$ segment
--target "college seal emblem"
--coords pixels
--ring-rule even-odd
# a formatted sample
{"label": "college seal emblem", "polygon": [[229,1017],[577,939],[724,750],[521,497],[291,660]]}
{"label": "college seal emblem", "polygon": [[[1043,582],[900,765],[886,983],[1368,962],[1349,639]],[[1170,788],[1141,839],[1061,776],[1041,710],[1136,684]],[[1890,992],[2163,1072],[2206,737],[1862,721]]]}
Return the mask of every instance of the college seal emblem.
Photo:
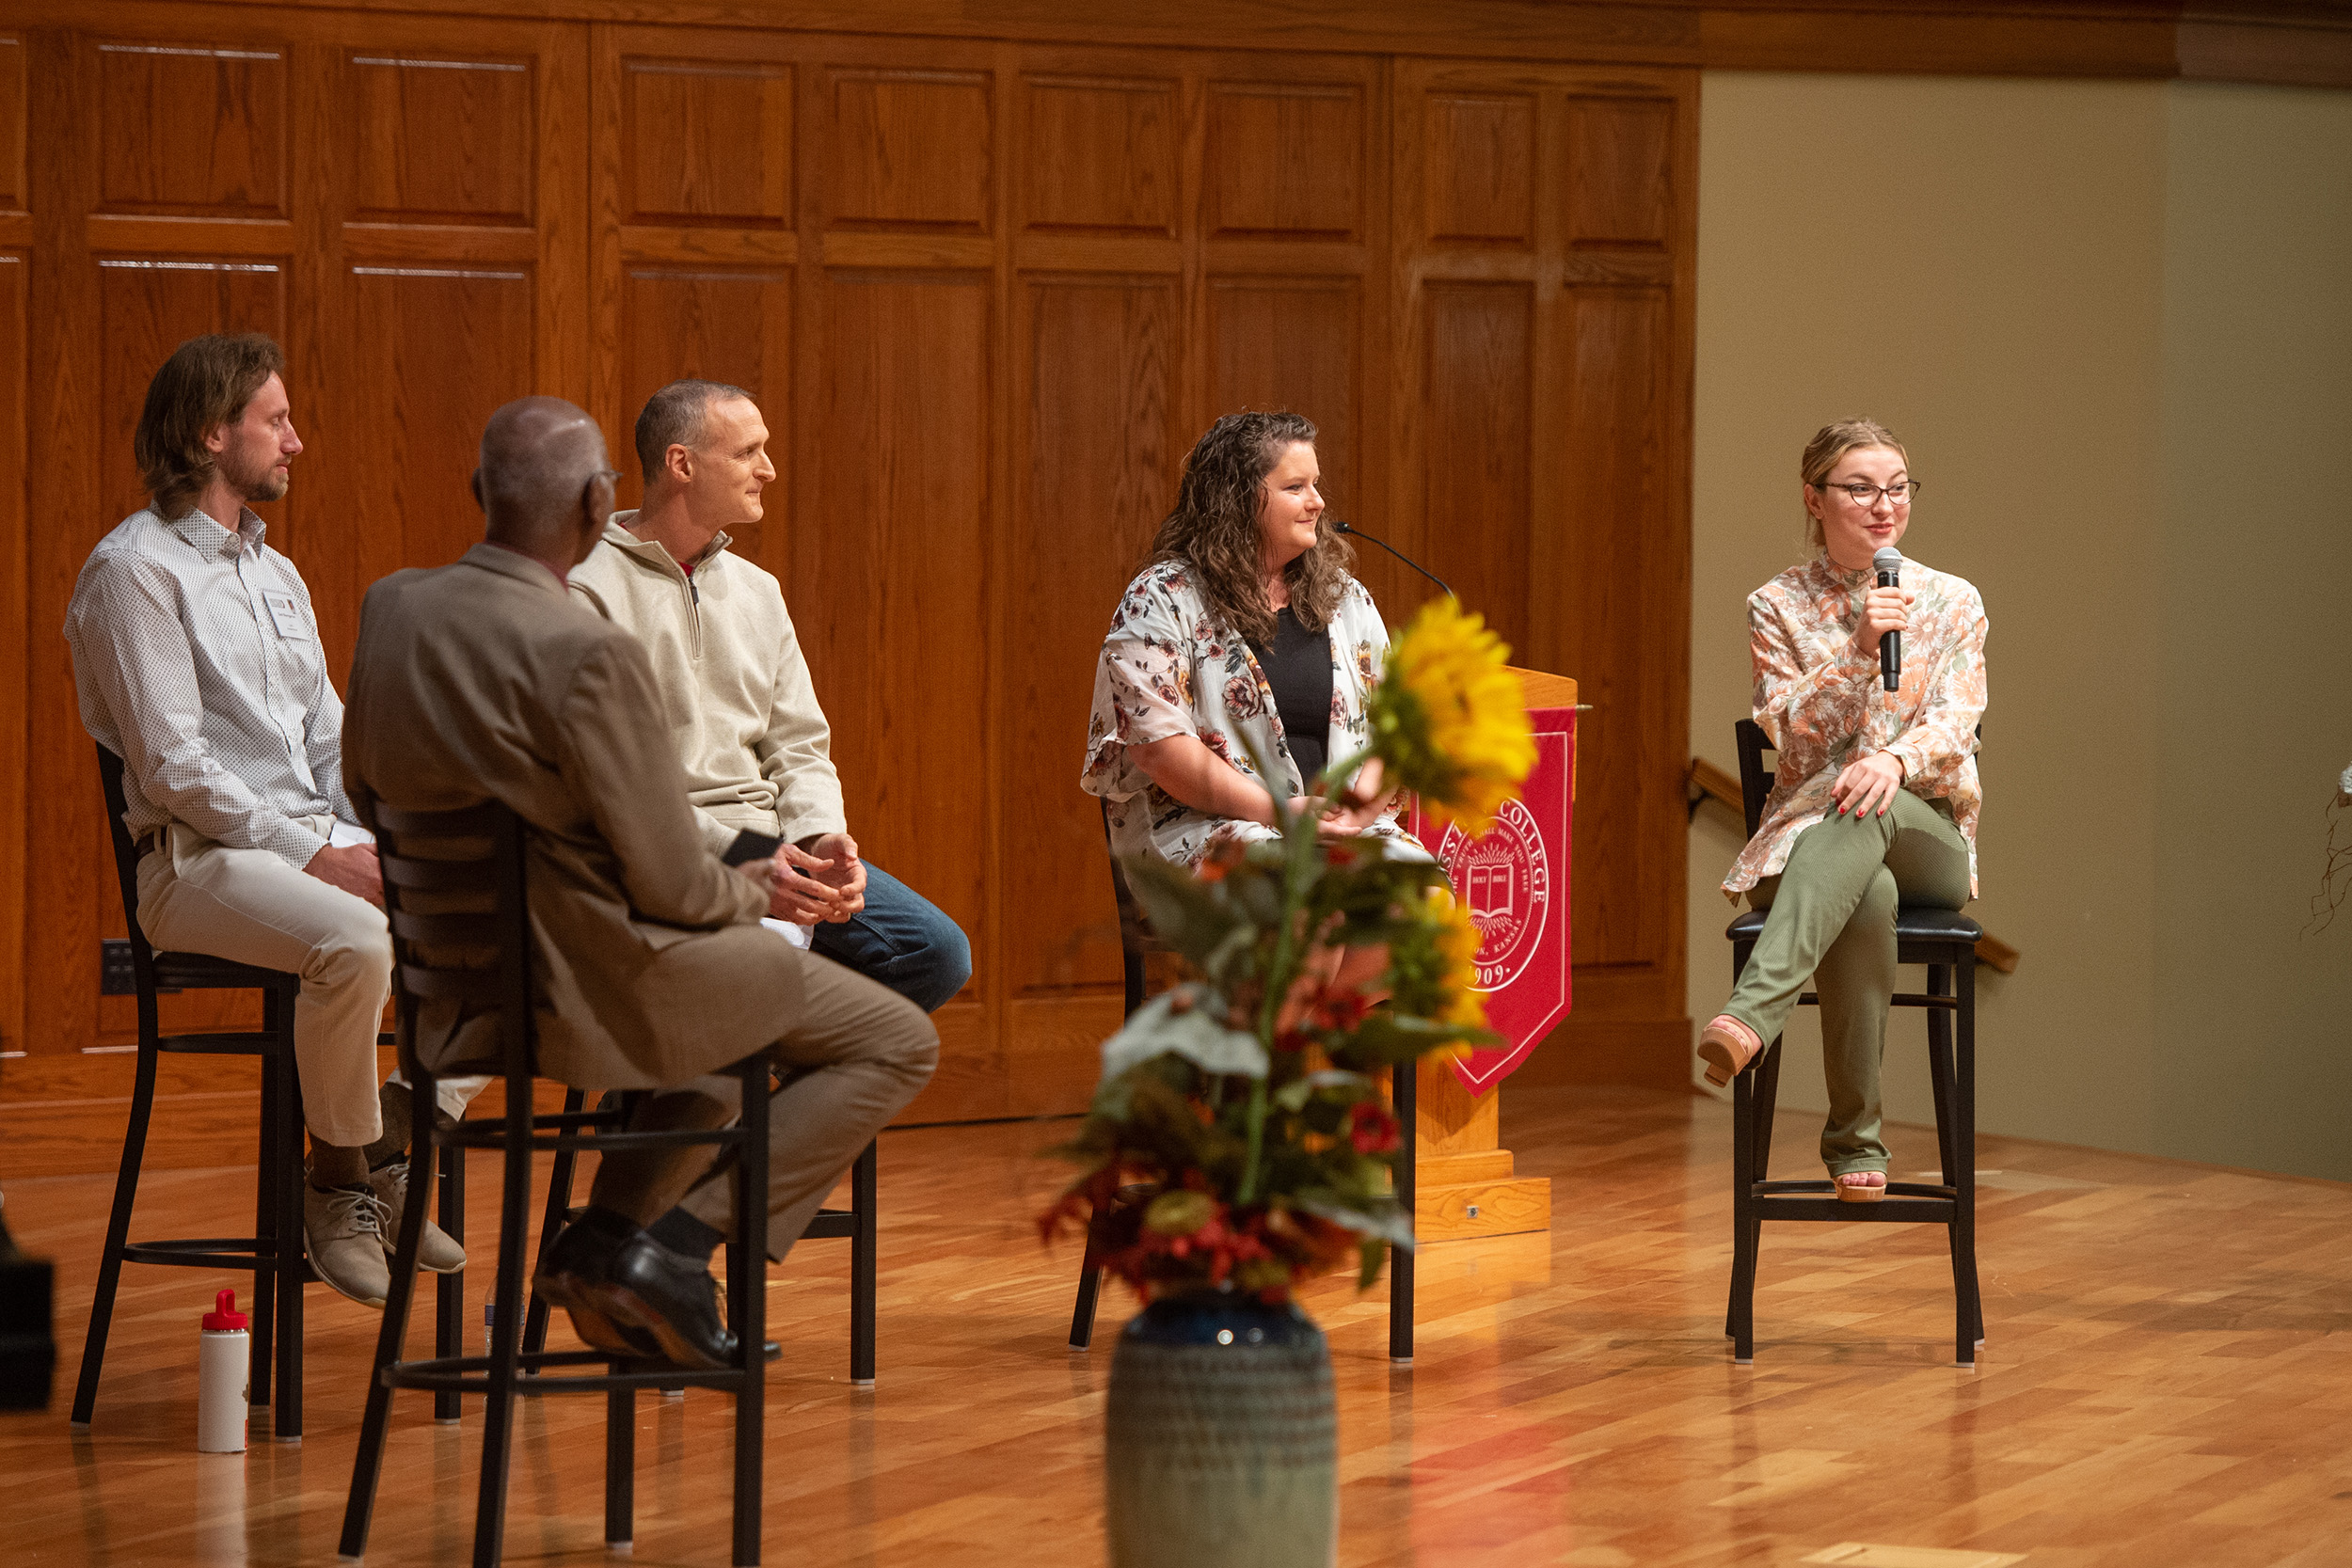
{"label": "college seal emblem", "polygon": [[1487,832],[1474,840],[1449,823],[1437,849],[1458,900],[1470,911],[1483,939],[1475,958],[1478,990],[1492,991],[1510,986],[1537,951],[1553,894],[1550,867],[1535,817],[1519,799],[1504,800]]}

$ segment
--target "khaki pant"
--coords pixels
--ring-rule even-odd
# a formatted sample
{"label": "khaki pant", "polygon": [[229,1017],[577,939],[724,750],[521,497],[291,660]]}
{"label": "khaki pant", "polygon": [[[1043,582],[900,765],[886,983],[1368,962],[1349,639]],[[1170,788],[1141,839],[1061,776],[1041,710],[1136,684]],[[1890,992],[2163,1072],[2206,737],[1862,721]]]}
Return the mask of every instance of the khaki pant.
{"label": "khaki pant", "polygon": [[[829,959],[805,958],[804,1002],[800,1016],[770,1051],[783,1079],[771,1106],[769,1254],[781,1260],[865,1146],[929,1082],[937,1060],[938,1034],[921,1009],[894,991]],[[706,1225],[723,1231],[733,1226],[732,1162],[705,1169],[707,1148],[616,1152],[602,1158],[590,1201],[647,1222],[676,1202]],[[707,1129],[727,1125],[738,1116],[741,1084],[733,1077],[710,1075],[657,1092],[641,1104],[632,1130]]]}
{"label": "khaki pant", "polygon": [[[376,1039],[391,984],[391,948],[385,913],[373,905],[292,866],[274,852],[224,847],[178,823],[164,829],[165,845],[145,855],[137,868],[139,925],[152,946],[298,974],[302,982],[294,1020],[294,1038],[306,1123],[314,1140],[342,1147],[363,1147],[380,1135]],[[325,836],[332,822],[321,817],[309,823]]]}
{"label": "khaki pant", "polygon": [[1829,816],[1799,834],[1781,876],[1760,879],[1748,896],[1768,917],[1724,1012],[1747,1024],[1767,1044],[1777,1037],[1808,979],[1819,992],[1829,1114],[1820,1148],[1831,1175],[1888,1169],[1889,1152],[1881,1138],[1880,1076],[1888,1010],[1898,974],[1895,916],[1899,907],[1962,908],[1970,896],[1967,843],[1945,811],[1908,791],[1898,791],[1885,816]]}
{"label": "khaki pant", "polygon": [[[471,1102],[493,1079],[490,1075],[469,1075],[435,1079],[437,1107],[440,1114],[453,1120],[462,1119]],[[402,1089],[413,1086],[396,1064],[389,1072],[387,1082]]]}

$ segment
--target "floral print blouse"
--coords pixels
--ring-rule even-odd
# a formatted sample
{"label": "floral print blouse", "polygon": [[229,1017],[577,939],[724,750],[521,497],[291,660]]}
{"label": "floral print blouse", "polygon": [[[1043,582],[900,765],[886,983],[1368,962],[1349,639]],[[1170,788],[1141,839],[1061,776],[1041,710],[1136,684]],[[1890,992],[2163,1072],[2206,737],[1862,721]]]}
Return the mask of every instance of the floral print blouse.
{"label": "floral print blouse", "polygon": [[1749,596],[1755,720],[1770,736],[1777,752],[1776,775],[1757,829],[1722,885],[1734,901],[1759,879],[1784,871],[1796,837],[1835,809],[1829,793],[1842,768],[1858,756],[1883,750],[1902,763],[1905,789],[1924,799],[1947,800],[1954,823],[1969,847],[1971,895],[1977,895],[1977,828],[1981,803],[1975,733],[1988,700],[1984,657],[1987,619],[1979,592],[1964,579],[1906,561],[1901,582],[1916,594],[1903,639],[1899,689],[1883,691],[1877,654],[1855,651],[1851,638],[1875,574],[1843,569],[1823,555],[1779,575]]}
{"label": "floral print blouse", "polygon": [[[1159,562],[1145,568],[1124,590],[1099,657],[1081,786],[1105,800],[1114,851],[1123,857],[1148,853],[1189,866],[1219,841],[1272,838],[1273,829],[1254,822],[1217,817],[1184,804],[1152,784],[1126,748],[1184,735],[1195,736],[1238,772],[1282,800],[1304,793],[1305,783],[1288,747],[1270,685],[1245,641],[1215,619],[1183,562]],[[1328,628],[1334,676],[1327,753],[1336,762],[1356,755],[1369,743],[1365,694],[1376,682],[1390,639],[1369,592],[1348,577]],[[1422,854],[1390,813],[1366,832],[1389,842],[1389,853]],[[1263,777],[1249,758],[1252,745],[1279,777]]]}

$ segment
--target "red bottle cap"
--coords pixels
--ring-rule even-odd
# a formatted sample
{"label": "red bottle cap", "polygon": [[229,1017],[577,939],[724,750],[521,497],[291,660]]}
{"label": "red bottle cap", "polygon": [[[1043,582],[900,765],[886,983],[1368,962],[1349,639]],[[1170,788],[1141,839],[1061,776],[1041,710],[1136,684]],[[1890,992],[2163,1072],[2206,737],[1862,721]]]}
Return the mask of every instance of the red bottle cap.
{"label": "red bottle cap", "polygon": [[203,1315],[201,1322],[201,1329],[214,1332],[244,1331],[248,1328],[249,1322],[248,1315],[235,1310],[235,1292],[231,1290],[223,1290],[217,1294],[215,1311]]}

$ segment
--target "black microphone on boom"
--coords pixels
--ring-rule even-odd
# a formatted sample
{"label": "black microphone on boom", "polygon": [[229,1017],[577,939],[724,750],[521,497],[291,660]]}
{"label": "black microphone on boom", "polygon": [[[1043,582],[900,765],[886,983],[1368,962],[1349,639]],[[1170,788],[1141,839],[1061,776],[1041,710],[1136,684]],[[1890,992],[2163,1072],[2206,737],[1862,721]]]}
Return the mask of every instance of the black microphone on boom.
{"label": "black microphone on boom", "polygon": [[[1880,657],[1883,689],[1890,693],[1898,690],[1900,683],[1901,657],[1899,630],[1883,633],[1880,642]],[[1878,587],[1899,587],[1903,558],[1892,546],[1875,551],[1872,559]]]}
{"label": "black microphone on boom", "polygon": [[1347,522],[1334,518],[1331,523],[1335,531],[1343,534],[1365,540],[1380,547],[1432,582],[1450,597],[1456,597],[1453,590],[1443,580],[1382,540],[1362,531]]}

